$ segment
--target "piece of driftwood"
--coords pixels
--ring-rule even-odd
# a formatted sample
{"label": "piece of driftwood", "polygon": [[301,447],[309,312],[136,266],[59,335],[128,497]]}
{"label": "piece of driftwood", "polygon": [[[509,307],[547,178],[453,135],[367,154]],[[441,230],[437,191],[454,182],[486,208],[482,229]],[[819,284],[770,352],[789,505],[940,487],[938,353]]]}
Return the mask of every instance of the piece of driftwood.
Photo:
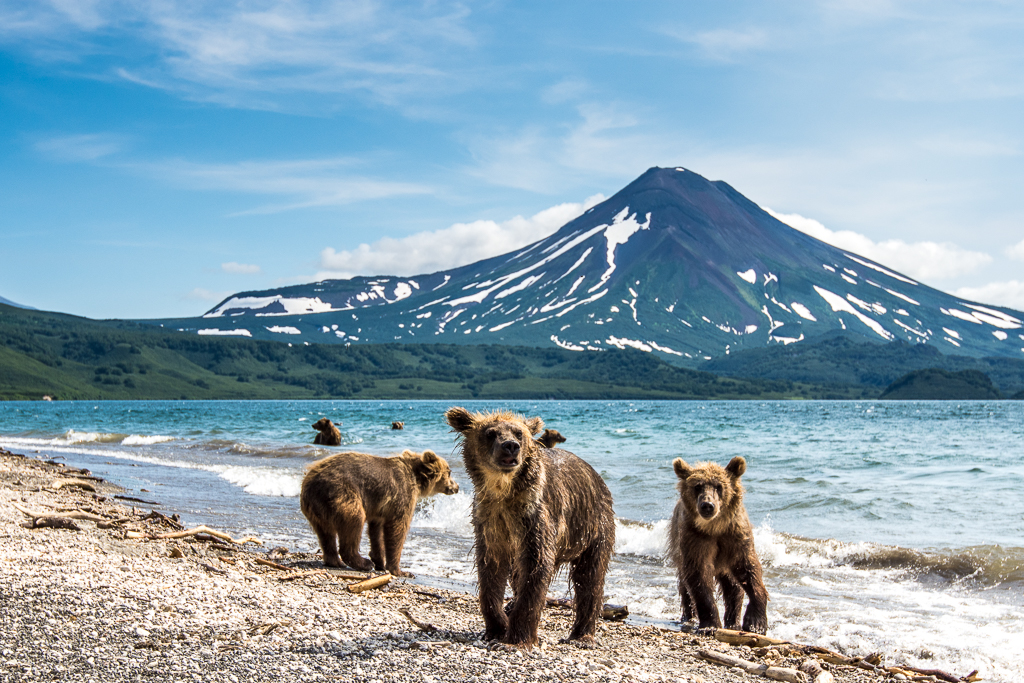
{"label": "piece of driftwood", "polygon": [[[628,606],[624,605],[616,605],[607,603],[602,606],[602,619],[610,621],[620,621],[626,619],[629,614]],[[546,600],[546,606],[568,609],[572,609],[575,605],[571,599],[548,597]]]}
{"label": "piece of driftwood", "polygon": [[66,529],[76,531],[82,530],[71,518],[65,517],[35,517],[30,521],[23,523],[22,526],[30,529],[47,528]]}
{"label": "piece of driftwood", "polygon": [[324,571],[329,575],[336,578],[355,580],[361,580],[371,578],[374,576],[370,573],[351,570],[344,570],[329,568],[325,568]]}
{"label": "piece of driftwood", "polygon": [[64,512],[38,511],[32,510],[14,502],[13,507],[27,516],[34,518],[57,518],[74,519],[99,522],[107,520],[104,517],[79,510]]}
{"label": "piece of driftwood", "polygon": [[356,594],[369,590],[379,588],[389,583],[393,577],[388,573],[384,574],[350,584],[346,588],[351,592]]}
{"label": "piece of driftwood", "polygon": [[774,638],[750,632],[719,628],[714,630],[714,638],[719,641],[733,645],[745,645],[751,647],[764,647],[774,645],[788,644],[789,641]]}
{"label": "piece of driftwood", "polygon": [[265,566],[267,566],[280,571],[286,571],[290,572],[294,570],[292,567],[285,566],[267,559],[259,558],[254,558],[254,561],[258,564]]}
{"label": "piece of driftwood", "polygon": [[135,518],[129,517],[123,517],[115,519],[97,522],[97,528],[102,529],[107,529],[119,527],[121,525],[130,522],[135,521]]}
{"label": "piece of driftwood", "polygon": [[178,520],[176,514],[171,516],[170,517],[156,510],[152,510],[142,518],[144,521],[154,519],[166,524],[177,530],[183,530],[185,527]]}
{"label": "piece of driftwood", "polygon": [[124,495],[119,494],[115,494],[114,497],[115,499],[144,504],[151,505],[160,505],[160,503],[154,501],[150,501],[135,497]]}
{"label": "piece of driftwood", "polygon": [[419,620],[412,616],[408,608],[404,607],[398,610],[409,622],[424,632],[431,633],[437,631],[437,627],[429,623],[419,621]]}
{"label": "piece of driftwood", "polygon": [[812,683],[834,683],[834,676],[829,672],[825,670],[817,660],[811,658],[803,661],[799,666],[799,670],[807,674],[811,679]]}
{"label": "piece of driftwood", "polygon": [[50,488],[54,490],[58,490],[62,488],[79,488],[91,492],[95,492],[96,490],[92,483],[78,479],[58,479],[51,483]]}
{"label": "piece of driftwood", "polygon": [[279,582],[289,581],[316,576],[329,576],[324,570],[318,569],[313,570],[303,571],[295,571],[278,577]]}
{"label": "piece of driftwood", "polygon": [[699,656],[707,661],[723,666],[739,668],[748,673],[762,676],[787,683],[807,683],[808,679],[806,674],[798,670],[781,667],[775,667],[764,664],[760,664],[712,650],[705,650],[698,651]]}
{"label": "piece of driftwood", "polygon": [[198,562],[199,566],[208,571],[212,573],[223,575],[228,573],[226,571],[203,562]]}
{"label": "piece of driftwood", "polygon": [[215,530],[205,526],[200,526],[192,529],[156,534],[141,532],[128,531],[125,536],[130,539],[146,539],[150,540],[167,539],[173,539],[189,537],[199,537],[203,535],[210,537],[228,541],[236,545],[242,545],[248,542],[254,543],[261,546],[263,542],[251,536],[240,539],[235,539],[226,533]]}

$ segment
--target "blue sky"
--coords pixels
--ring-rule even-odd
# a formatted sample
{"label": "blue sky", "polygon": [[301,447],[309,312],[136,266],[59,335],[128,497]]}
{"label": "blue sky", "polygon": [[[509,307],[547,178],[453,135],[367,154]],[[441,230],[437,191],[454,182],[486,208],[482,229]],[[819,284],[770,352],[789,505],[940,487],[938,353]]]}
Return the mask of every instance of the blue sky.
{"label": "blue sky", "polygon": [[1011,2],[887,2],[875,0],[803,2],[384,2],[212,2],[68,0],[0,2],[0,295],[23,304],[103,319],[199,315],[230,293],[355,274],[411,274],[459,265],[536,240],[654,165],[682,166],[727,183],[799,228],[918,277],[926,283],[981,301],[1024,309],[1024,147],[1024,6]]}

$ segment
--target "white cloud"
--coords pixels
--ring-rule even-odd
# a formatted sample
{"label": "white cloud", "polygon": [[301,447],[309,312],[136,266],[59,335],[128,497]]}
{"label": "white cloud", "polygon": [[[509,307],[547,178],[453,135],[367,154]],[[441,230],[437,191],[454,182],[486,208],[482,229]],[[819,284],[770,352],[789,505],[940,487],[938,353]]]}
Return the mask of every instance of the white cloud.
{"label": "white cloud", "polygon": [[187,300],[214,301],[220,301],[235,293],[232,291],[227,291],[221,292],[213,291],[202,288],[195,288],[183,297],[183,298]]}
{"label": "white cloud", "polygon": [[80,162],[94,161],[120,152],[123,147],[123,138],[115,135],[102,133],[100,134],[84,134],[56,137],[38,141],[34,146],[36,150],[59,161]]}
{"label": "white cloud", "polygon": [[1006,249],[1005,252],[1011,259],[1024,261],[1024,239],[1018,243]]}
{"label": "white cloud", "polygon": [[[267,0],[256,3],[198,3],[181,0],[135,2],[120,0],[54,0],[13,10],[0,8],[0,41],[18,45],[40,60],[58,59],[83,70],[113,74],[140,84],[179,92],[189,97],[257,108],[288,108],[300,106],[293,93],[340,94],[365,93],[379,101],[393,101],[412,92],[429,93],[451,88],[454,80],[442,66],[462,49],[475,47],[476,39],[466,26],[469,11],[463,3],[452,0],[421,3],[399,3],[388,0],[340,0],[328,3],[317,0]],[[127,63],[125,53],[110,60],[109,42],[120,37],[140,46]]]}
{"label": "white cloud", "polygon": [[961,287],[953,292],[957,296],[972,301],[1011,308],[1020,311],[1024,311],[1024,283],[1016,280],[1012,280],[1004,282],[995,282],[977,287]]}
{"label": "white cloud", "polygon": [[235,262],[227,262],[221,264],[221,268],[224,272],[232,274],[258,274],[262,272],[260,266],[251,264],[243,264]]}
{"label": "white cloud", "polygon": [[972,272],[992,262],[992,257],[985,253],[970,251],[948,242],[942,243],[927,241],[908,243],[898,239],[875,242],[863,235],[852,231],[831,231],[818,221],[795,214],[779,214],[766,207],[761,207],[775,218],[819,240],[840,248],[871,259],[887,267],[922,281],[932,281],[954,277]]}
{"label": "white cloud", "polygon": [[288,197],[289,201],[266,205],[240,212],[235,215],[266,214],[319,206],[341,205],[359,201],[403,195],[430,193],[429,188],[418,184],[379,180],[355,174],[347,169],[357,161],[343,158],[270,161],[247,161],[225,164],[203,164],[179,160],[136,166],[162,179],[170,178],[193,189],[204,190],[219,190]]}
{"label": "white cloud", "polygon": [[769,43],[767,32],[758,28],[746,28],[742,29],[718,29],[697,32],[668,29],[665,33],[683,42],[696,45],[705,58],[715,61],[730,62],[735,60],[739,55],[766,47]]}
{"label": "white cloud", "polygon": [[409,275],[435,272],[456,267],[512,251],[547,236],[591,207],[605,199],[604,195],[595,195],[580,203],[563,203],[544,210],[528,218],[518,216],[500,223],[490,220],[480,220],[469,223],[458,223],[441,230],[418,233],[404,238],[384,238],[372,244],[362,244],[353,250],[338,251],[329,247],[322,251],[320,265],[323,270],[316,279],[347,278],[357,275]]}

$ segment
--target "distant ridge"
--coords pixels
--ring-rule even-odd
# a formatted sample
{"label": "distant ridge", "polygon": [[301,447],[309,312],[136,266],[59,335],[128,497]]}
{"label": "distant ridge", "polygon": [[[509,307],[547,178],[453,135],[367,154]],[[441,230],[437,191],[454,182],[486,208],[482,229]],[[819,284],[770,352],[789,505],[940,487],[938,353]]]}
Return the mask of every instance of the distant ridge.
{"label": "distant ridge", "polygon": [[975,357],[1024,357],[1024,312],[966,301],[927,286],[867,258],[825,244],[778,221],[725,182],[709,180],[684,168],[652,168],[614,195],[548,237],[516,251],[446,271],[409,277],[381,276],[334,280],[231,295],[200,318],[147,321],[202,335],[244,337],[308,343],[443,343],[554,346],[576,351],[635,348],[690,365],[741,350],[795,344],[841,331],[882,342],[897,340],[934,346],[943,352]]}
{"label": "distant ridge", "polygon": [[32,307],[17,303],[0,296],[0,304],[7,305],[27,310],[38,310]]}

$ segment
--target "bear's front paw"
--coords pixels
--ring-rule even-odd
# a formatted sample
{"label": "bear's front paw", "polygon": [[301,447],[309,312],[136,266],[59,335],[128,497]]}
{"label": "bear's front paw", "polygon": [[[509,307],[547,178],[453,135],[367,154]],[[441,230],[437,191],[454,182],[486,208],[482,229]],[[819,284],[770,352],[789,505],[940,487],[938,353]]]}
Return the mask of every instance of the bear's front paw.
{"label": "bear's front paw", "polygon": [[414,574],[398,569],[399,570],[389,571],[389,572],[393,577],[398,578],[405,578],[409,579],[414,578]]}
{"label": "bear's front paw", "polygon": [[743,630],[745,631],[762,635],[766,634],[768,628],[766,619],[751,619],[753,620],[743,622]]}
{"label": "bear's front paw", "polygon": [[592,636],[588,635],[577,638],[565,638],[560,640],[559,643],[571,645],[577,648],[590,650],[597,649],[598,645],[597,640]]}

